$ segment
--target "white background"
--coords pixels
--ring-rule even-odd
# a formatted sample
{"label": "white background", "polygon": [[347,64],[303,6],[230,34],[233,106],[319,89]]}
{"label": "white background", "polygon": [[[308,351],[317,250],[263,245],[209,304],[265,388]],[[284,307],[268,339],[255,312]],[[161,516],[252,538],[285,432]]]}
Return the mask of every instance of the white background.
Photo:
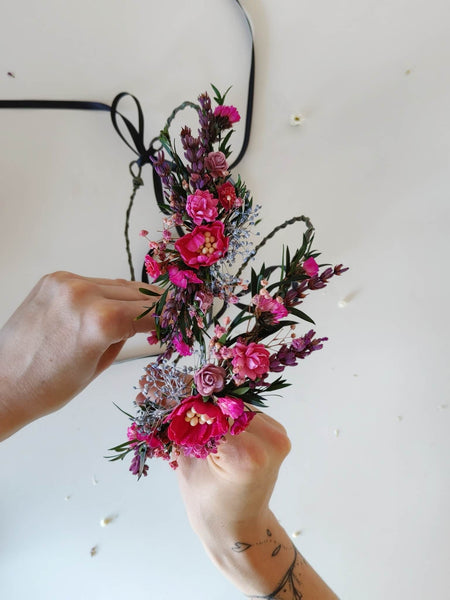
{"label": "white background", "polygon": [[[449,467],[450,435],[448,285],[447,269],[449,206],[450,87],[448,78],[450,6],[445,0],[358,0],[313,2],[248,0],[244,3],[254,23],[257,64],[256,98],[251,145],[238,170],[263,208],[262,234],[293,214],[308,214],[317,228],[316,244],[324,261],[349,265],[352,270],[306,300],[304,308],[316,320],[318,334],[330,336],[325,349],[288,374],[294,385],[269,410],[287,426],[294,447],[282,470],[272,506],[288,533],[302,531],[295,541],[302,552],[343,600],[450,598],[448,574],[450,528]],[[149,477],[137,483],[125,465],[104,461],[107,448],[124,440],[127,421],[111,402],[130,410],[143,359],[114,366],[64,410],[30,425],[0,446],[0,596],[6,598],[119,600],[125,597],[236,599],[242,596],[213,569],[186,521],[173,473],[164,462],[151,464]],[[221,90],[233,84],[229,98],[244,114],[250,51],[248,31],[234,0],[96,1],[17,0],[3,5],[0,26],[0,98],[95,100],[110,103],[117,92],[127,91],[139,97],[146,116],[146,142],[156,135],[173,107],[215,83]],[[43,273],[60,269],[102,277],[128,277],[122,237],[124,215],[131,187],[127,166],[134,156],[115,134],[107,113],[4,110],[0,112],[0,270],[1,276],[0,321],[4,321]],[[153,196],[150,168],[145,167],[145,186],[138,195],[130,230],[137,269],[146,250],[138,230],[145,228],[155,235],[161,224]],[[302,229],[294,227],[273,240],[263,257],[270,262],[278,260],[281,243],[297,244]],[[307,117],[302,127],[289,126],[292,112]],[[126,350],[135,357],[146,345],[141,341]],[[108,515],[116,518],[107,528],[98,525]],[[242,125],[234,141],[238,150]]]}

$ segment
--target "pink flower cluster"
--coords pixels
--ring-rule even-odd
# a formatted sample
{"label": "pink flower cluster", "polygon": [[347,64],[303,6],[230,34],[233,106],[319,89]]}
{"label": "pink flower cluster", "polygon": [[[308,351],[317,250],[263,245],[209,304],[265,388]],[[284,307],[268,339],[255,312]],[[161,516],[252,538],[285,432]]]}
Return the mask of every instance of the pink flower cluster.
{"label": "pink flower cluster", "polygon": [[272,322],[277,323],[289,314],[287,309],[284,304],[283,298],[279,296],[275,298],[272,297],[266,289],[262,289],[259,294],[257,294],[252,298],[252,302],[261,313],[266,312],[270,313],[272,316]]}

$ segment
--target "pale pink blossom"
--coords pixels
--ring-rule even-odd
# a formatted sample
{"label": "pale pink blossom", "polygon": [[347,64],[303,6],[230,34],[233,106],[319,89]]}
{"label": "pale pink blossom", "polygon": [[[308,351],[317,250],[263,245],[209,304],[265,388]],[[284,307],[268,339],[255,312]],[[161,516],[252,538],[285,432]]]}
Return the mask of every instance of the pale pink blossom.
{"label": "pale pink blossom", "polygon": [[204,313],[208,310],[213,303],[214,297],[212,293],[205,290],[200,290],[196,292],[194,299],[199,303],[200,310]]}
{"label": "pale pink blossom", "polygon": [[274,323],[278,323],[280,320],[288,315],[288,311],[284,304],[283,299],[280,297],[274,298],[264,289],[259,292],[261,293],[255,295],[252,299],[252,303],[262,312],[270,312],[272,315]]}

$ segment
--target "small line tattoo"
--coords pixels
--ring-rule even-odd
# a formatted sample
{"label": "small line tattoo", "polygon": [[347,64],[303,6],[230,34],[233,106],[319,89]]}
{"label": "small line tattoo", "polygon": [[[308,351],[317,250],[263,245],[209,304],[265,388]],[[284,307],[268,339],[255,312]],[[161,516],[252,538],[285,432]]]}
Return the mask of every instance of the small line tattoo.
{"label": "small line tattoo", "polygon": [[232,548],[233,551],[238,553],[243,552],[244,552],[250,548],[251,546],[252,548],[252,544],[245,543],[241,542],[235,542],[234,546]]}
{"label": "small line tattoo", "polygon": [[281,544],[279,544],[273,551],[271,555],[272,555],[272,557],[276,556],[279,552],[281,548]]}
{"label": "small line tattoo", "polygon": [[278,585],[271,594],[262,596],[258,595],[246,596],[253,600],[302,600],[303,596],[300,590],[301,585],[299,568],[303,561],[295,546],[293,546],[294,552],[294,558],[290,566]]}

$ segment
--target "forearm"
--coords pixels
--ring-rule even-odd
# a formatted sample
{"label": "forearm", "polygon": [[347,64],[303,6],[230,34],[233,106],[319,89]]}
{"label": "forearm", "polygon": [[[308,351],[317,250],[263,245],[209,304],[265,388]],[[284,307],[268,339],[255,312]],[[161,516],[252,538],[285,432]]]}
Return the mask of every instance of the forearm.
{"label": "forearm", "polygon": [[239,589],[250,598],[263,598],[267,600],[337,600],[336,596],[296,549],[285,531],[280,525],[271,511],[268,512],[252,524],[243,524],[227,528],[220,524],[220,521],[211,533],[201,537],[208,553],[221,571]]}

